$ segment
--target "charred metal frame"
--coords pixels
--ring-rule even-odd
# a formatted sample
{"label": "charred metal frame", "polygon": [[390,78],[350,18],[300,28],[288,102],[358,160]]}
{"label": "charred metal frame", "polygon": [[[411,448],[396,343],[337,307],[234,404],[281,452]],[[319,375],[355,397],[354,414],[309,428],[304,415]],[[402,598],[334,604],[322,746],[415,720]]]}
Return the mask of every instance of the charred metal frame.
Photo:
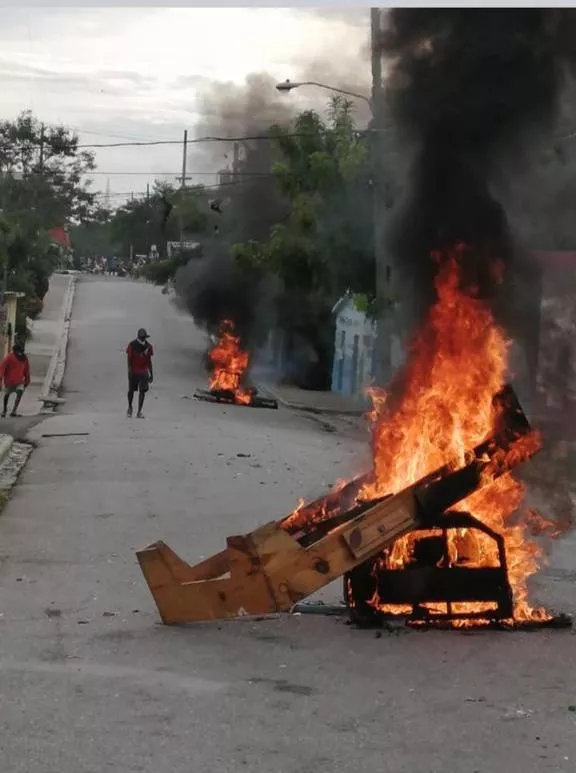
{"label": "charred metal frame", "polygon": [[[493,435],[466,454],[464,467],[457,468],[456,460],[395,494],[367,501],[358,497],[365,483],[372,482],[371,472],[279,521],[272,521],[246,535],[228,537],[226,549],[194,566],[184,562],[162,541],[137,552],[140,565],[164,623],[169,624],[291,611],[296,604],[339,577],[344,576],[353,615],[360,624],[381,623],[382,616],[368,604],[377,588],[386,602],[397,603],[408,600],[417,610],[418,622],[438,625],[450,619],[448,615],[422,618],[422,605],[429,599],[440,602],[494,601],[499,621],[512,617],[512,593],[508,581],[503,537],[466,513],[453,512],[452,508],[488,482],[497,478],[538,450],[533,446],[519,447],[516,442],[531,431],[512,390],[507,389],[495,397],[500,419]],[[402,536],[414,532],[440,530],[442,543],[436,543],[436,560],[424,559],[425,575],[416,576],[421,587],[416,589],[406,582],[409,570],[384,573],[382,577],[372,572],[374,562]],[[449,529],[475,528],[497,542],[499,566],[477,569],[449,566],[444,558]],[[233,393],[202,392],[210,399],[233,401]]]}
{"label": "charred metal frame", "polygon": [[[410,622],[443,622],[463,619],[504,620],[513,618],[513,596],[508,577],[504,537],[468,513],[460,512],[449,512],[416,527],[413,531],[437,532],[440,536],[425,537],[415,541],[414,549],[422,548],[422,553],[427,550],[428,555],[415,556],[413,560],[401,569],[382,568],[382,559],[376,558],[354,569],[345,576],[345,593],[352,621],[362,626],[373,625],[381,620],[403,616]],[[449,563],[448,532],[458,529],[467,529],[482,532],[497,544],[498,565],[493,567],[470,567]],[[494,609],[475,612],[454,611],[455,603],[493,603]],[[380,604],[388,606],[409,606],[412,610],[408,615],[376,610],[370,601],[377,595]],[[434,604],[446,605],[446,612],[432,608]]]}
{"label": "charred metal frame", "polygon": [[249,389],[251,396],[250,403],[244,403],[236,400],[233,390],[212,390],[198,389],[194,394],[195,399],[211,402],[259,408],[278,409],[278,402],[273,398],[268,398],[259,396],[255,388]]}

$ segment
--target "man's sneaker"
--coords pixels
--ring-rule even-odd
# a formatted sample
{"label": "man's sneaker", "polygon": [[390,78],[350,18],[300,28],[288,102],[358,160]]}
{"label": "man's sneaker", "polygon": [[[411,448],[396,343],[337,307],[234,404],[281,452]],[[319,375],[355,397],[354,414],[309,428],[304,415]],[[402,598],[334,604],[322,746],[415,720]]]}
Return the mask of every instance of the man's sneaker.
{"label": "man's sneaker", "polygon": [[128,418],[132,418],[133,412],[131,411],[133,410],[129,408],[126,414]]}
{"label": "man's sneaker", "polygon": [[1,418],[6,418],[7,414],[4,410],[1,414]]}
{"label": "man's sneaker", "polygon": [[145,417],[143,413],[139,412],[137,414],[137,418],[140,419],[144,419]]}

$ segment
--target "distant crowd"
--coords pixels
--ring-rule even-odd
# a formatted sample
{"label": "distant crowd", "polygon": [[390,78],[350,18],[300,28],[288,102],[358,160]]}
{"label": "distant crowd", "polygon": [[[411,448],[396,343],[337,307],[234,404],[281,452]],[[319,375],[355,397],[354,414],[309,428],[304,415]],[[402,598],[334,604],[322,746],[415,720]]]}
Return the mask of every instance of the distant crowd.
{"label": "distant crowd", "polygon": [[88,272],[97,275],[123,277],[130,276],[134,277],[137,276],[139,269],[144,265],[146,261],[142,259],[135,260],[116,258],[118,257],[109,258],[98,257],[94,258],[87,258],[82,261],[82,268]]}

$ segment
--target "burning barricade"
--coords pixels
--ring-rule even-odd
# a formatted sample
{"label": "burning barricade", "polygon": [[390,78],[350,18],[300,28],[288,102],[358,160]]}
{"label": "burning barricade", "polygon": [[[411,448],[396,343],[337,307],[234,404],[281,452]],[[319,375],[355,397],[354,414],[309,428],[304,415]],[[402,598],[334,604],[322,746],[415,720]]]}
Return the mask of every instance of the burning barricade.
{"label": "burning barricade", "polygon": [[233,321],[226,320],[221,323],[219,338],[208,354],[208,358],[212,371],[209,381],[209,390],[196,390],[194,397],[205,401],[276,409],[278,405],[276,400],[260,396],[254,387],[246,386],[244,382],[249,367],[249,353],[241,348],[240,339],[235,333]]}
{"label": "burning barricade", "polygon": [[445,624],[455,627],[496,624],[510,626],[568,624],[569,620],[532,605],[528,599],[528,580],[540,566],[541,551],[533,536],[535,523],[545,528],[548,520],[534,511],[522,516],[523,485],[513,477],[513,469],[539,451],[541,437],[531,428],[511,388],[505,385],[508,342],[485,303],[460,289],[461,250],[455,250],[439,263],[436,285],[437,300],[412,344],[407,364],[394,385],[394,400],[376,390],[373,394],[373,469],[366,475],[338,486],[322,500],[300,505],[287,518],[266,525],[244,536],[228,537],[226,550],[193,567],[185,563],[161,541],[137,553],[140,564],[164,623],[173,623],[289,611],[296,603],[342,575],[351,617],[361,625],[395,616],[405,616],[412,625]]}

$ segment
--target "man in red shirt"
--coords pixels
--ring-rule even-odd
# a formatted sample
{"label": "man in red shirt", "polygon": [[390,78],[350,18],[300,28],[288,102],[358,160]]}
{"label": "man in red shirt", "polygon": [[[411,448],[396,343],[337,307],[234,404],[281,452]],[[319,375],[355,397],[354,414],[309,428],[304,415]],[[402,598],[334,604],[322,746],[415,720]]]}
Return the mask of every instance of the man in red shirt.
{"label": "man in red shirt", "polygon": [[138,330],[137,338],[130,343],[127,348],[128,378],[129,383],[128,394],[128,404],[127,417],[133,417],[133,398],[136,391],[138,391],[138,407],[137,418],[144,418],[142,411],[146,394],[153,379],[152,357],[154,353],[152,345],[148,341],[149,336],[144,328]]}
{"label": "man in red shirt", "polygon": [[2,419],[7,415],[9,399],[12,394],[15,394],[15,401],[11,416],[15,417],[25,389],[30,384],[30,372],[29,363],[23,343],[16,342],[13,347],[13,351],[4,358],[0,363],[0,380],[4,388]]}

